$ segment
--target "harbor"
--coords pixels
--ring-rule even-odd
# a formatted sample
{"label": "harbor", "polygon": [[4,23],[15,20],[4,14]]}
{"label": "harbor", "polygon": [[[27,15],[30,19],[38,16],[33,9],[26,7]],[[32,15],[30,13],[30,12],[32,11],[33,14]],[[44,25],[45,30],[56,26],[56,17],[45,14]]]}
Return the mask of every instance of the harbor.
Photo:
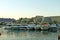
{"label": "harbor", "polygon": [[[0,18],[0,40],[58,40],[60,35],[60,25],[59,21],[51,21],[53,20],[49,17],[35,16],[37,17],[31,18],[21,18],[17,20],[9,18]],[[55,19],[54,18],[54,20],[55,20]]]}
{"label": "harbor", "polygon": [[60,28],[59,24],[57,27],[56,24],[47,25],[49,24],[40,25],[30,24],[26,25],[16,24],[9,24],[4,26],[0,29],[9,30],[32,30],[45,31],[50,31],[57,32],[59,29],[60,31],[59,26]]}
{"label": "harbor", "polygon": [[[5,29],[5,30],[39,30],[39,31],[56,31],[57,32],[58,30],[60,30],[60,23],[59,23],[59,20],[56,20],[56,18],[53,18],[53,17],[52,18],[50,17],[37,16],[32,18],[20,18],[18,20],[12,19],[11,18],[0,18],[0,28]],[[53,19],[55,19],[53,20]],[[53,19],[52,18],[53,18]],[[56,21],[55,20],[56,20]]]}

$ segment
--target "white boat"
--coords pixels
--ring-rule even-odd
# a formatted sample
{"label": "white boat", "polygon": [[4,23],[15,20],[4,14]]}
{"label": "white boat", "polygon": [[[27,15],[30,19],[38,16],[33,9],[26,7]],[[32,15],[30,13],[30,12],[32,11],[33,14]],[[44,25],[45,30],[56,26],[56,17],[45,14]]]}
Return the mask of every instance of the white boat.
{"label": "white boat", "polygon": [[41,30],[41,24],[37,24],[39,25],[36,25],[35,29],[38,30],[42,31]]}
{"label": "white boat", "polygon": [[48,31],[50,24],[47,22],[43,24],[41,28],[43,31]]}
{"label": "white boat", "polygon": [[60,30],[60,24],[57,24],[57,29]]}
{"label": "white boat", "polygon": [[28,24],[27,29],[30,30],[35,30],[36,25],[34,24]]}
{"label": "white boat", "polygon": [[20,30],[21,29],[26,30],[27,26],[28,25],[24,25],[16,24],[8,24],[10,25],[6,25],[4,29],[13,30]]}
{"label": "white boat", "polygon": [[48,31],[49,27],[49,26],[42,25],[41,29],[45,31]]}
{"label": "white boat", "polygon": [[21,24],[6,24],[8,25],[4,26],[4,29],[13,30],[23,30],[32,29],[30,30],[34,29],[33,30],[35,29],[35,25],[33,24],[26,24],[28,25],[24,24],[25,25]]}
{"label": "white boat", "polygon": [[57,31],[57,27],[56,24],[51,24],[49,28],[49,31]]}

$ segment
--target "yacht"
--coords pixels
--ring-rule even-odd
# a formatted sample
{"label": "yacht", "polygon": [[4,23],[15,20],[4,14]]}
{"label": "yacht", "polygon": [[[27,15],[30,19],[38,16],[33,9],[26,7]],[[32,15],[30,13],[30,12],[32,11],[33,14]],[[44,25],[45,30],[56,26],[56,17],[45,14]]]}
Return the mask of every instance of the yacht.
{"label": "yacht", "polygon": [[44,24],[43,22],[41,29],[44,31],[48,31],[50,24],[46,22]]}
{"label": "yacht", "polygon": [[17,24],[8,24],[10,25],[6,25],[4,29],[11,30],[26,30],[27,29],[27,25],[23,25]]}
{"label": "yacht", "polygon": [[35,30],[35,24],[6,24],[8,25],[4,26],[4,29],[11,30]]}
{"label": "yacht", "polygon": [[51,24],[49,28],[49,31],[57,31],[57,27],[56,24]]}

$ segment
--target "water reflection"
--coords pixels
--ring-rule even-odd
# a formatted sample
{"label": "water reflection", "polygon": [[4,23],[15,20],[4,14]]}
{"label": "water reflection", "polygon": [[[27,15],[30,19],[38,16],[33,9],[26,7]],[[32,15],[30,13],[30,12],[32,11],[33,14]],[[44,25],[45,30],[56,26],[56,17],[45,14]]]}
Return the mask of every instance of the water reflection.
{"label": "water reflection", "polygon": [[1,30],[2,35],[3,35],[0,39],[3,40],[3,39],[6,40],[14,40],[12,39],[17,40],[57,40],[57,35],[58,33],[57,32],[53,32],[43,31],[31,31],[29,30],[25,31],[19,30],[21,31],[16,30],[10,31],[12,30],[5,31],[4,29],[3,33]]}

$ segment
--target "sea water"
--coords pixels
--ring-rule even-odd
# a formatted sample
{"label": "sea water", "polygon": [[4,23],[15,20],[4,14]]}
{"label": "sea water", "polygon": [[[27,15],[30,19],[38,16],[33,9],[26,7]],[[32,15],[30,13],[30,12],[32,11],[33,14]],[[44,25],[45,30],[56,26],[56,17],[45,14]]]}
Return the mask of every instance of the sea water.
{"label": "sea water", "polygon": [[43,31],[39,31],[27,30],[0,30],[1,35],[0,36],[0,40],[58,40],[58,38],[57,38],[59,33],[60,33],[60,32],[54,32]]}

